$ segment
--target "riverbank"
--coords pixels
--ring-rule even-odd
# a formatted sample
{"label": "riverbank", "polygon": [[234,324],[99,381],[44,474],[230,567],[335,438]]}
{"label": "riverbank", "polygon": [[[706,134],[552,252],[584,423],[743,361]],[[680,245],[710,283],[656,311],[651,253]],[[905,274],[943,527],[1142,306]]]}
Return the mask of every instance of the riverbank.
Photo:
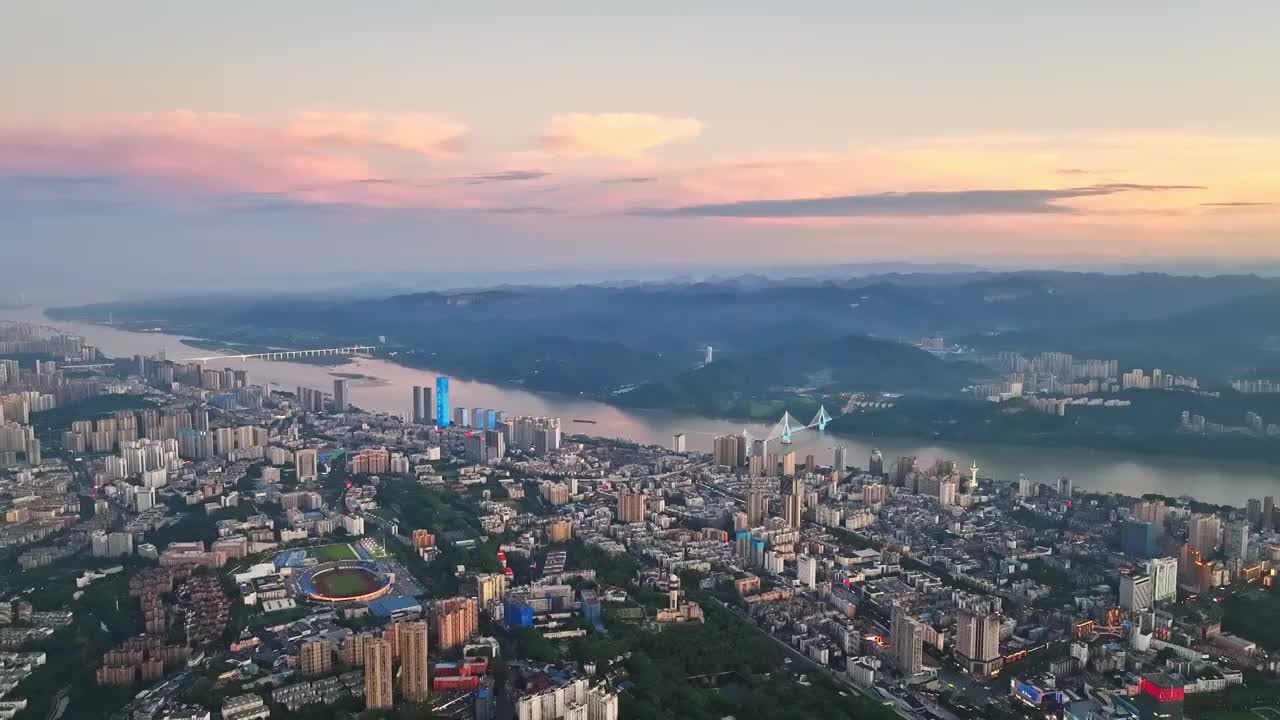
{"label": "riverbank", "polygon": [[[998,441],[956,444],[932,439],[920,442],[877,423],[870,432],[842,430],[838,423],[822,434],[810,429],[794,435],[790,448],[801,458],[812,453],[820,463],[829,463],[834,447],[844,447],[849,463],[865,467],[874,448],[881,451],[887,469],[900,456],[911,456],[926,464],[938,458],[954,459],[966,465],[976,460],[983,476],[1014,483],[1021,474],[1037,482],[1051,482],[1060,475],[1070,476],[1078,487],[1136,496],[1154,492],[1170,496],[1191,495],[1213,503],[1242,506],[1247,498],[1280,494],[1280,474],[1274,466],[1237,459],[1204,459],[1172,455],[1010,444]],[[517,384],[492,384],[468,380],[466,373],[454,373],[450,385],[452,406],[500,409],[511,415],[535,415],[594,420],[596,424],[570,424],[567,431],[652,445],[670,445],[673,434],[684,434],[687,450],[711,452],[714,436],[746,432],[753,438],[770,438],[777,416],[764,422],[730,421],[704,415],[658,410],[641,410],[579,396],[535,391]],[[437,376],[448,373],[443,367],[413,367],[379,358],[360,358],[336,369],[383,378],[386,385],[351,384],[352,402],[360,407],[407,416],[412,410],[412,386],[433,387]],[[127,332],[118,326],[96,325],[67,320],[51,323],[36,311],[0,314],[3,318],[47,325],[56,324],[61,330],[81,335],[105,354],[120,357],[166,353],[170,358],[184,356],[183,336],[151,332]],[[325,388],[332,386],[332,368],[252,359],[227,363],[247,370],[253,383],[291,389],[298,386]]]}
{"label": "riverbank", "polygon": [[[402,350],[378,355],[380,359],[410,369],[444,373],[456,379],[479,382],[566,399],[587,400],[633,411],[692,414],[732,424],[777,424],[785,411],[804,424],[823,406],[836,417],[829,429],[865,440],[914,441],[950,444],[969,443],[1074,451],[1082,450],[1218,461],[1247,460],[1280,467],[1280,439],[1266,437],[1212,436],[1165,432],[1112,432],[1094,429],[1094,425],[1081,426],[1081,416],[1063,417],[1029,413],[1009,414],[996,404],[952,398],[905,397],[893,410],[838,416],[845,398],[834,394],[816,397],[780,391],[757,396],[735,396],[711,399],[702,403],[689,403],[688,394],[665,396],[654,393],[588,393],[576,395],[494,373],[475,373],[463,364],[439,355],[427,356]],[[205,345],[249,346],[231,339],[201,341]],[[642,398],[668,401],[659,403],[636,402]]]}

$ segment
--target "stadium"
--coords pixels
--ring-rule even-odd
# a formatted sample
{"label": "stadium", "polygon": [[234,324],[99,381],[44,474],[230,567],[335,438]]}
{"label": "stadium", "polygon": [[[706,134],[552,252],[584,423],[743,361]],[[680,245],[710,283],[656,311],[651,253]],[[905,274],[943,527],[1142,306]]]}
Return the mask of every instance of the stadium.
{"label": "stadium", "polygon": [[382,597],[393,589],[393,577],[382,570],[378,563],[367,561],[339,561],[318,564],[306,569],[297,580],[299,591],[312,600],[331,603],[356,602],[369,602]]}

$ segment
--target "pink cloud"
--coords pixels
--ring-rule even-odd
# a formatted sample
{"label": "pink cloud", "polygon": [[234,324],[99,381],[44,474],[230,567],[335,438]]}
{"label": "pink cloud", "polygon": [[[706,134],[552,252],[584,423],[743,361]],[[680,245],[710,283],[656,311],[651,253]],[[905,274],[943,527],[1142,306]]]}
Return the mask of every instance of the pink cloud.
{"label": "pink cloud", "polygon": [[56,122],[36,127],[0,124],[0,172],[10,174],[112,175],[126,177],[168,188],[231,192],[294,192],[297,188],[347,183],[378,175],[378,153],[394,150],[419,162],[453,153],[466,134],[465,125],[421,114],[383,115],[364,113],[301,113],[282,125],[267,124],[236,114],[175,111]]}
{"label": "pink cloud", "polygon": [[325,112],[309,111],[295,115],[286,129],[290,135],[305,141],[330,142],[340,144],[382,146],[393,149],[410,151],[431,157],[453,155],[461,150],[469,130],[463,124],[434,115],[419,113],[397,114],[382,114],[355,112]]}
{"label": "pink cloud", "polygon": [[557,154],[576,156],[635,157],[652,149],[675,141],[691,139],[698,136],[703,130],[703,123],[690,117],[675,117],[643,113],[564,113],[553,117],[541,139],[543,148]]}

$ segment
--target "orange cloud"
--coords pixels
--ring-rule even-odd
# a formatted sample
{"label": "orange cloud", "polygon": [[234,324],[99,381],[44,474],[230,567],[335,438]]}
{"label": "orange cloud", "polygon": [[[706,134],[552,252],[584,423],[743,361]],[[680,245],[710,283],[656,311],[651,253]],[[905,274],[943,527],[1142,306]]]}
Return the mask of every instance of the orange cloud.
{"label": "orange cloud", "polygon": [[703,123],[690,117],[675,117],[642,113],[567,113],[553,116],[541,140],[541,145],[554,153],[575,156],[636,157],[656,147],[676,141],[697,137],[703,131]]}

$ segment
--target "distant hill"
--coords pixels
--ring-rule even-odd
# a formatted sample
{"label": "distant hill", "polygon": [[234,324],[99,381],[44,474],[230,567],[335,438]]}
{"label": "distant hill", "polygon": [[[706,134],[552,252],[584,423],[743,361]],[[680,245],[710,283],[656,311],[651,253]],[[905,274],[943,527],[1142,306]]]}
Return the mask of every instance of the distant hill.
{"label": "distant hill", "polygon": [[[1203,375],[1207,380],[1223,380],[1245,370],[1276,368],[1280,331],[1280,280],[1247,275],[1196,277],[1149,274],[1038,272],[896,273],[866,276],[774,279],[756,274],[697,281],[680,280],[552,287],[512,286],[399,294],[383,298],[319,297],[219,297],[92,305],[51,311],[52,317],[142,323],[200,337],[259,344],[305,346],[321,342],[374,343],[379,335],[403,352],[400,361],[541,389],[609,396],[623,386],[638,386],[617,401],[668,406],[714,392],[734,393],[821,384],[943,392],[961,386],[975,371],[938,360],[903,344],[937,333],[984,350],[1063,351],[1120,359],[1125,364]],[[706,370],[696,370],[706,346],[714,346],[717,360]]]}
{"label": "distant hill", "polygon": [[987,369],[966,363],[945,361],[907,344],[859,336],[848,336],[837,339],[789,346],[743,356],[725,358],[699,368],[643,384],[617,397],[617,403],[639,407],[661,407],[701,413],[745,417],[773,417],[761,407],[783,406],[797,413],[800,405],[774,402],[797,389],[832,392],[849,391],[893,391],[934,394],[954,393],[971,380],[989,375]]}

